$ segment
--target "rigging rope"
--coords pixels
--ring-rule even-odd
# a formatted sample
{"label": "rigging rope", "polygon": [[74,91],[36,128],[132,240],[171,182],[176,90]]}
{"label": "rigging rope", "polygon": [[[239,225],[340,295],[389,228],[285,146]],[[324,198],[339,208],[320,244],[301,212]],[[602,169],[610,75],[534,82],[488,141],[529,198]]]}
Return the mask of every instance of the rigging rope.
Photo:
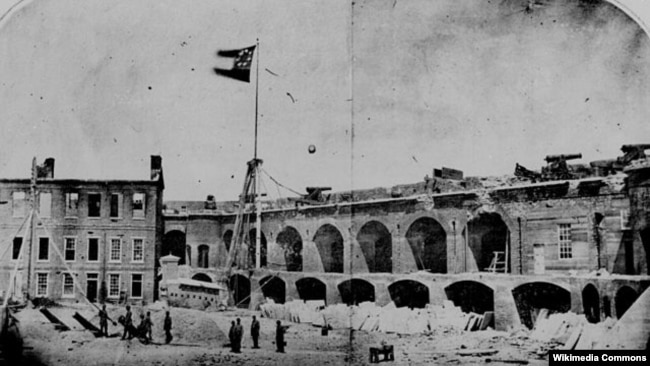
{"label": "rigging rope", "polygon": [[[38,213],[39,212],[35,212],[38,220],[48,237],[52,238],[52,246],[62,262],[65,267],[67,273],[72,277],[73,283],[77,288],[85,301],[99,311],[102,311],[98,306],[90,301],[87,297],[87,295],[75,277],[75,276],[68,264],[66,262],[64,257],[60,251],[54,240],[54,238],[49,231]],[[115,323],[112,319],[108,319]],[[65,278],[64,281],[65,284]]]}
{"label": "rigging rope", "polygon": [[[22,260],[25,245],[21,244],[21,246],[17,260],[13,270],[10,276],[9,286],[5,294],[5,297],[3,301],[3,306],[7,306],[11,291],[12,287],[14,284],[15,278]],[[26,237],[28,232],[31,228],[31,221],[34,211],[32,210],[29,215],[25,222],[29,222],[30,224],[27,225],[23,234],[23,237]]]}
{"label": "rigging rope", "polygon": [[296,191],[284,185],[279,182],[269,174],[269,173],[265,171],[267,170],[261,169],[263,173],[267,175],[275,184],[283,188],[284,188],[293,193],[300,196],[303,196],[303,194]]}
{"label": "rigging rope", "polygon": [[[21,224],[20,226],[16,231],[12,237],[11,235],[11,239],[15,239],[24,226],[30,216],[28,215],[25,219]],[[0,254],[0,259],[4,257],[12,246],[13,245],[8,245],[5,249],[1,256]],[[0,241],[0,246],[3,245],[4,245],[4,243],[8,241],[8,239],[4,239],[1,243]],[[21,244],[21,250],[22,248],[22,242]]]}

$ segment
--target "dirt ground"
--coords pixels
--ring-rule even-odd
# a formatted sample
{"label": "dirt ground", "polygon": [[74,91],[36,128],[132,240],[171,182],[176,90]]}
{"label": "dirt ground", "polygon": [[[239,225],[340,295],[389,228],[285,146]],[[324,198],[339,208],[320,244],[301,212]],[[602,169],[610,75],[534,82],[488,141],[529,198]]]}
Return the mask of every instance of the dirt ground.
{"label": "dirt ground", "polygon": [[[382,341],[395,347],[395,361],[383,364],[410,365],[466,365],[471,364],[512,365],[512,360],[520,360],[531,365],[547,365],[544,355],[547,345],[528,340],[526,331],[510,333],[489,330],[478,332],[448,332],[440,334],[405,335],[343,330],[331,330],[327,336],[321,335],[321,329],[308,324],[282,323],[290,326],[286,334],[286,353],[275,353],[275,320],[261,318],[260,349],[253,349],[249,331],[252,315],[260,316],[258,311],[238,310],[216,312],[171,308],[174,340],[165,346],[162,326],[163,308],[133,308],[135,323],[139,322],[141,312],[151,311],[154,327],[153,335],[154,343],[147,345],[136,339],[121,340],[122,326],[109,324],[110,338],[96,338],[72,319],[72,315],[77,311],[98,326],[98,315],[87,306],[50,307],[51,312],[73,329],[59,332],[37,309],[23,309],[17,316],[26,347],[24,364],[55,366],[78,365],[244,365],[369,365],[369,347],[379,345]],[[241,317],[245,330],[242,352],[238,354],[231,353],[226,335],[232,321]],[[457,351],[490,350],[495,354],[480,356],[461,356]],[[111,307],[108,314],[115,319],[126,312],[124,308]]]}

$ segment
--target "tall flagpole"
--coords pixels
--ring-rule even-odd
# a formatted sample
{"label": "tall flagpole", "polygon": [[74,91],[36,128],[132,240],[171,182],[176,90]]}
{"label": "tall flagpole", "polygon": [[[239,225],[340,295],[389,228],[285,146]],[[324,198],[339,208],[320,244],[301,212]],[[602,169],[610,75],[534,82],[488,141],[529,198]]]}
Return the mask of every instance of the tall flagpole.
{"label": "tall flagpole", "polygon": [[261,267],[261,201],[259,196],[260,194],[260,169],[261,161],[257,157],[258,131],[258,101],[259,79],[259,60],[260,56],[259,43],[259,37],[256,42],[257,57],[256,64],[256,83],[255,106],[255,149],[254,153],[255,167],[255,188],[254,197],[256,216],[256,231],[255,246],[256,250],[255,261],[255,268],[258,269]]}
{"label": "tall flagpole", "polygon": [[257,160],[257,151],[258,129],[258,101],[259,79],[259,58],[260,54],[259,47],[259,39],[257,39],[256,44],[257,57],[256,64],[257,62],[256,70],[256,74],[255,107],[255,131],[254,154],[254,159]]}

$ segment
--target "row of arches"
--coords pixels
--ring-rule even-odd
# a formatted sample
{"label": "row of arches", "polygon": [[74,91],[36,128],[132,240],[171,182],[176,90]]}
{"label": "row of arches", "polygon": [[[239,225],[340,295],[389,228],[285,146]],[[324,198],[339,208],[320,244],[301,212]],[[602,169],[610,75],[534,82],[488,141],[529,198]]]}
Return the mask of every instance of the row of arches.
{"label": "row of arches", "polygon": [[[592,323],[596,323],[600,322],[602,318],[612,317],[611,304],[611,299],[606,295],[601,298],[597,289],[593,284],[587,284],[582,291],[582,300],[584,313],[588,321]],[[635,290],[628,286],[622,286],[616,293],[614,298],[615,312],[616,317],[620,319],[627,311],[640,295]]]}
{"label": "row of arches", "polygon": [[[433,218],[426,216],[417,219],[410,224],[404,236],[411,250],[417,269],[434,273],[447,273],[447,233],[442,225]],[[506,253],[509,246],[509,230],[499,215],[494,213],[484,213],[470,220],[462,233],[473,256],[479,271],[488,270],[496,252]],[[391,273],[393,269],[393,234],[382,222],[372,220],[363,224],[357,233],[356,238],[370,273]],[[344,238],[340,230],[333,224],[324,224],[318,228],[312,238],[319,255],[324,273],[344,273]],[[172,230],[163,236],[162,255],[172,254],[181,258],[180,264],[187,264],[202,268],[209,267],[209,247],[205,244],[198,246],[198,256],[196,263],[192,262],[191,252],[185,242],[185,234],[179,230]],[[303,268],[303,238],[295,227],[287,226],[276,236],[276,243],[283,253],[285,270],[292,272],[301,272]],[[255,245],[249,244],[255,242],[256,228],[249,231],[246,239],[249,249],[249,256],[251,263],[255,263],[256,251]],[[267,266],[267,239],[262,231],[260,254],[262,268]],[[232,230],[227,230],[222,237],[226,250],[230,250],[233,234]]]}
{"label": "row of arches", "polygon": [[[391,298],[395,303],[397,307],[424,308],[429,302],[429,290],[427,286],[420,282],[412,280],[401,280],[395,282],[388,287]],[[348,305],[357,305],[363,302],[375,302],[375,286],[370,282],[362,279],[354,278],[342,282],[337,286],[342,302]],[[298,279],[295,284],[300,300],[318,300],[327,301],[327,286],[323,281],[312,277]],[[261,279],[259,283],[263,296],[281,304],[286,301],[286,282],[277,276],[268,276]],[[231,275],[229,282],[236,305],[240,307],[246,307],[250,304],[251,282],[246,276],[239,274]]]}
{"label": "row of arches", "polygon": [[[550,313],[564,313],[571,310],[571,293],[563,287],[547,282],[532,282],[519,285],[512,290],[518,314],[522,324],[532,329],[541,309],[548,309]],[[490,311],[495,311],[494,290],[485,284],[470,280],[463,280],[448,285],[444,290],[446,297],[464,312],[472,312],[480,314]],[[397,307],[424,308],[430,301],[429,288],[424,283],[414,280],[405,279],[394,282],[387,287],[391,299]],[[353,278],[341,282],[337,287],[342,303],[349,305],[356,305],[368,301],[373,303],[376,299],[375,285],[365,279]],[[327,300],[327,285],[316,277],[299,278],[295,283],[299,298],[303,300]],[[273,299],[277,303],[285,303],[287,285],[284,280],[276,276],[268,276],[258,281],[264,297]],[[248,278],[239,274],[231,276],[230,282],[231,290],[233,290],[235,302],[241,307],[249,307],[251,284]],[[616,315],[620,318],[638,297],[637,292],[627,286],[622,286],[616,294]],[[592,284],[586,286],[583,292],[583,304],[585,308],[585,314],[590,321],[596,322],[600,313],[598,309],[594,310],[593,291],[597,291]]]}

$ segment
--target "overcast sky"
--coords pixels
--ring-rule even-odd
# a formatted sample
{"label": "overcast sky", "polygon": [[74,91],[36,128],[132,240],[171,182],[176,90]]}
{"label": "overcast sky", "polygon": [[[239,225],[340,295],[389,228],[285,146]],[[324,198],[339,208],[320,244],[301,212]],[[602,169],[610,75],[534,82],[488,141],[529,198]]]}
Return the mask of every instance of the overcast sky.
{"label": "overcast sky", "polygon": [[[528,9],[526,0],[412,0],[332,1],[156,1],[43,0],[25,1],[0,21],[0,177],[28,177],[31,158],[56,157],[56,178],[148,178],[149,155],[162,154],[166,181],[165,199],[200,200],[213,193],[219,200],[234,200],[241,191],[246,165],[253,153],[255,75],[250,84],[214,75],[213,68],[231,66],[216,54],[218,50],[251,46],[259,37],[259,152],[267,172],[286,186],[302,191],[305,186],[331,186],[336,190],[372,187],[419,181],[435,167],[447,166],[463,170],[466,175],[500,175],[512,173],[516,162],[538,170],[547,154],[582,152],[584,162],[618,156],[621,144],[650,142],[650,86],[650,40],[635,20],[650,20],[650,7],[639,1],[619,1],[640,18],[634,20],[608,2],[539,0]],[[267,179],[265,185],[271,197],[291,195]],[[13,1],[0,0],[1,9],[9,9]],[[311,143],[317,152],[307,152]]]}

